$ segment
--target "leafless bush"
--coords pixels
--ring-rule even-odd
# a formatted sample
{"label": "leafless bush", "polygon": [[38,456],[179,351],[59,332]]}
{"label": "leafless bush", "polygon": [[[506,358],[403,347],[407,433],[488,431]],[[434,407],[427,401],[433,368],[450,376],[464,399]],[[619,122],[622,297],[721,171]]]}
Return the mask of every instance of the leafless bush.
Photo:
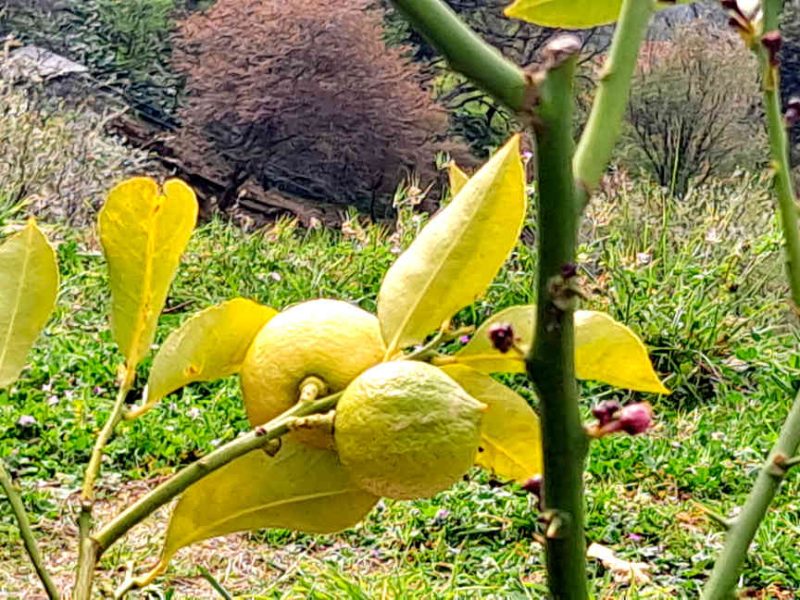
{"label": "leafless bush", "polygon": [[685,195],[691,184],[701,184],[713,176],[731,172],[737,166],[752,166],[757,157],[765,155],[763,129],[759,106],[760,90],[753,58],[736,36],[724,30],[711,27],[707,22],[695,22],[678,30],[673,40],[646,44],[632,92],[629,107],[629,126],[626,133],[627,144],[624,162],[632,168],[642,166],[662,186],[669,189],[678,197]]}
{"label": "leafless bush", "polygon": [[184,126],[179,143],[181,158],[190,167],[212,169],[217,176],[225,176],[233,187],[252,176],[263,186],[307,199],[351,205],[380,214],[389,206],[392,192],[405,173],[415,169],[425,185],[435,178],[434,158],[437,151],[451,149],[465,153],[446,139],[447,117],[421,85],[418,69],[403,56],[403,48],[387,48],[382,39],[382,12],[366,0],[293,0],[220,0],[206,12],[194,14],[181,23],[175,43],[175,64],[186,76],[187,103],[180,113]]}

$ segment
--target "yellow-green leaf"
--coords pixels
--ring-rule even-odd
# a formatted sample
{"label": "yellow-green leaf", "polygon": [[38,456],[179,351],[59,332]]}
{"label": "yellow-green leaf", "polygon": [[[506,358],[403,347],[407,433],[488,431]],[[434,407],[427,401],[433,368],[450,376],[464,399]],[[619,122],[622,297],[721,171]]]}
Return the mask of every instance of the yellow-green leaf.
{"label": "yellow-green leaf", "polygon": [[176,390],[193,382],[210,381],[228,376],[238,372],[252,341],[261,328],[276,314],[276,310],[242,298],[237,298],[201,311],[187,320],[169,335],[155,356],[148,380],[145,402],[142,406],[129,412],[127,417],[135,418],[146,412],[164,397]]}
{"label": "yellow-green leaf", "polygon": [[[594,311],[578,310],[575,314],[575,356],[576,374],[579,379],[600,381],[617,387],[639,391],[669,394],[654,371],[644,344],[634,332],[605,313]],[[511,307],[494,315],[478,329],[469,343],[456,354],[457,362],[486,373],[501,372],[525,372],[524,355],[530,347],[535,323],[536,308],[532,305]],[[495,323],[506,323],[511,325],[517,339],[517,348],[503,354],[493,347],[488,335],[489,328]]]}
{"label": "yellow-green leaf", "polygon": [[476,459],[478,465],[490,470],[500,477],[517,481],[523,483],[533,476],[543,472],[541,436],[538,416],[522,397],[510,389],[483,373],[462,365],[455,364],[444,367],[444,371],[464,388],[467,393],[489,406],[482,419],[481,448]]}
{"label": "yellow-green leaf", "polygon": [[[506,8],[505,12],[506,16],[523,20],[542,26],[557,28],[577,29],[594,27],[615,22],[619,16],[623,0],[516,0],[512,5]],[[666,8],[675,4],[674,2],[659,2],[659,8]],[[678,3],[688,3],[693,0],[683,0]]]}
{"label": "yellow-green leaf", "polygon": [[459,309],[472,303],[484,292],[516,244],[525,217],[526,197],[523,167],[519,153],[519,137],[515,136],[490,159],[464,186],[450,204],[431,220],[407,250],[398,259],[385,276],[378,297],[378,316],[389,356],[406,347],[419,342],[453,316]]}
{"label": "yellow-green leaf", "polygon": [[133,178],[118,185],[111,192],[99,216],[99,228],[100,238],[108,264],[112,297],[111,324],[115,338],[126,360],[126,367],[130,373],[148,351],[153,340],[157,320],[162,310],[179,262],[196,222],[198,206],[194,193],[186,184],[178,180],[168,180],[161,191],[154,180],[147,178]]}
{"label": "yellow-green leaf", "polygon": [[0,388],[7,387],[16,381],[25,364],[27,354],[49,318],[55,306],[58,288],[58,269],[55,252],[32,218],[24,229],[5,240],[0,247]]}
{"label": "yellow-green leaf", "polygon": [[138,582],[145,584],[162,572],[176,551],[198,541],[242,531],[277,528],[314,533],[327,533],[339,531],[355,525],[371,510],[379,498],[357,488],[341,465],[335,452],[290,442],[284,439],[282,447],[274,458],[259,449],[237,459],[193,485],[182,495],[171,516],[159,564]]}
{"label": "yellow-green leaf", "polygon": [[576,372],[579,379],[596,380],[621,388],[663,394],[669,394],[652,367],[645,345],[634,332],[605,313],[593,311],[577,311],[575,315],[575,332],[576,339],[575,356]]}
{"label": "yellow-green leaf", "polygon": [[448,168],[448,176],[451,196],[454,197],[460,192],[469,179],[469,177],[454,161],[450,161]]}

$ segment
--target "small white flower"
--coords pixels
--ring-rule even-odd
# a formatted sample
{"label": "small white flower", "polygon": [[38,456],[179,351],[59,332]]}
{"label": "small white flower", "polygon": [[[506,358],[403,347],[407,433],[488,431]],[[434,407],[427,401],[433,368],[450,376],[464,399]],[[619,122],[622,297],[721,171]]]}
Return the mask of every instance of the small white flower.
{"label": "small white flower", "polygon": [[640,252],[636,254],[636,262],[637,266],[645,266],[650,264],[652,260],[652,254],[648,252]]}
{"label": "small white flower", "polygon": [[27,415],[23,415],[17,420],[17,425],[21,427],[31,427],[37,424],[37,420],[33,416]]}

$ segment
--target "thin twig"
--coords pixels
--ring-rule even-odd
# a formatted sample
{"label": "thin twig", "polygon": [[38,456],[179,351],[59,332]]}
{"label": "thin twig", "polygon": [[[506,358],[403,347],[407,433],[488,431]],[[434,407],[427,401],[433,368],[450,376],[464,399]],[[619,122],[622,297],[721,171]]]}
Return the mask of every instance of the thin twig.
{"label": "thin twig", "polygon": [[37,544],[25,509],[20,495],[14,486],[11,478],[4,466],[0,461],[0,484],[9,500],[12,511],[17,521],[19,530],[27,553],[42,584],[50,600],[59,600],[59,592],[45,566]]}

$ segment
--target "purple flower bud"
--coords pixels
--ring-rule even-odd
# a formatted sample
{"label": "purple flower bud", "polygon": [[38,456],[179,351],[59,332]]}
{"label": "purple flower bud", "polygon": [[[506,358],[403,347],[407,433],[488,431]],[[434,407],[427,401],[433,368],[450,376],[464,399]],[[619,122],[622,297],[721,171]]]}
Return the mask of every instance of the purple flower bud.
{"label": "purple flower bud", "polygon": [[468,335],[463,335],[459,337],[459,342],[463,344],[467,344],[470,340],[470,336]]}
{"label": "purple flower bud", "polygon": [[769,61],[772,66],[776,66],[780,63],[779,55],[782,45],[782,37],[779,31],[766,32],[762,37],[761,42],[768,52]]}
{"label": "purple flower bud", "polygon": [[527,492],[537,496],[541,498],[543,486],[543,477],[540,475],[535,475],[527,480],[521,487]]}
{"label": "purple flower bud", "polygon": [[488,335],[495,349],[504,354],[508,352],[514,345],[514,332],[511,324],[505,323],[498,323],[491,326],[488,331]]}
{"label": "purple flower bud", "polygon": [[592,408],[592,414],[598,421],[598,425],[603,426],[607,424],[613,420],[617,412],[621,410],[622,406],[617,400],[607,400],[599,403]]}
{"label": "purple flower bud", "polygon": [[644,538],[640,535],[636,533],[631,533],[627,535],[628,539],[634,542],[641,542]]}
{"label": "purple flower bud", "polygon": [[653,413],[651,405],[647,402],[628,404],[620,410],[618,415],[619,429],[631,435],[636,435],[644,433],[652,426],[653,418]]}

